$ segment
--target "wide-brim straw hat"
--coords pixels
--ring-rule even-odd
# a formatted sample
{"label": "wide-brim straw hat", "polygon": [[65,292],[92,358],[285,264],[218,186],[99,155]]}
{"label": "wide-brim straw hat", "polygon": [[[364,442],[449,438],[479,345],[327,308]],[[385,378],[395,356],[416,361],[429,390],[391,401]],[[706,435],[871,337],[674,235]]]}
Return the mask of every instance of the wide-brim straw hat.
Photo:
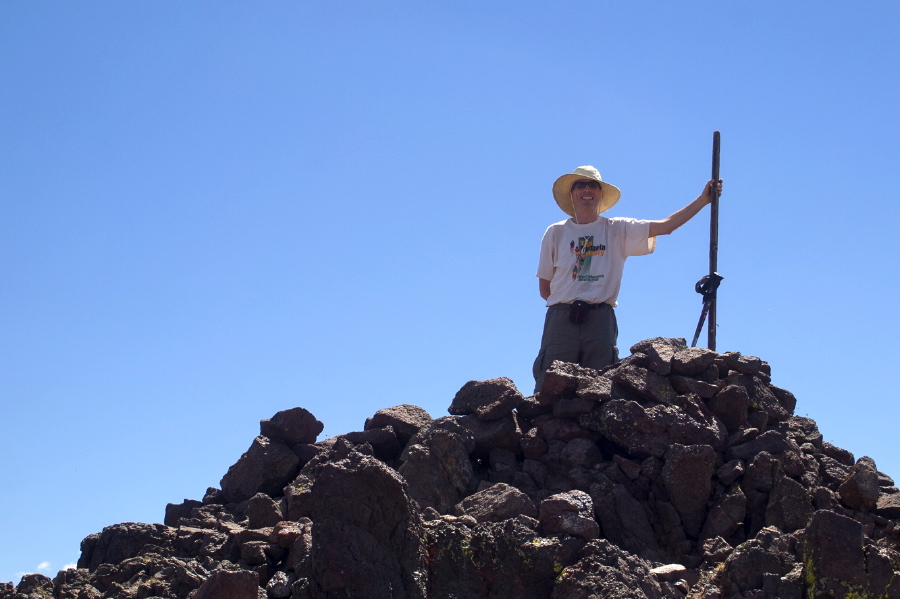
{"label": "wide-brim straw hat", "polygon": [[572,173],[564,174],[555,181],[552,188],[554,198],[561,209],[570,216],[574,217],[575,213],[570,194],[573,183],[582,180],[593,180],[598,182],[603,190],[601,202],[598,207],[598,214],[602,213],[617,203],[621,195],[620,190],[613,185],[602,181],[599,171],[592,166],[578,166]]}

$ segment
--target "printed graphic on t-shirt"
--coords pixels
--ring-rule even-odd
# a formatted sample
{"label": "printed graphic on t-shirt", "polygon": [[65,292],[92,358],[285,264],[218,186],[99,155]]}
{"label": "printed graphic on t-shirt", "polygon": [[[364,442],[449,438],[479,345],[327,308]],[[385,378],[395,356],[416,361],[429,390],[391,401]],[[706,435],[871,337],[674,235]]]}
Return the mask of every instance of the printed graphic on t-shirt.
{"label": "printed graphic on t-shirt", "polygon": [[577,246],[574,240],[570,241],[570,253],[576,258],[572,270],[572,281],[576,280],[582,282],[590,282],[597,281],[603,278],[604,274],[594,275],[591,274],[591,264],[594,256],[605,256],[606,245],[594,245],[594,236],[578,237]]}

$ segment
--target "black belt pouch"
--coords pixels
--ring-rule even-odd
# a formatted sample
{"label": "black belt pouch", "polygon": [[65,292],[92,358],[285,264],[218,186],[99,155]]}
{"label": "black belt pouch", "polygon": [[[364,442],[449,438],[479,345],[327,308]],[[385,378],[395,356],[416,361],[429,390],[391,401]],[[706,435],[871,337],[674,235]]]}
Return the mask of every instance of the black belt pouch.
{"label": "black belt pouch", "polygon": [[570,323],[571,322],[578,325],[585,323],[588,319],[589,313],[591,308],[591,304],[580,300],[576,300],[570,305],[569,316]]}

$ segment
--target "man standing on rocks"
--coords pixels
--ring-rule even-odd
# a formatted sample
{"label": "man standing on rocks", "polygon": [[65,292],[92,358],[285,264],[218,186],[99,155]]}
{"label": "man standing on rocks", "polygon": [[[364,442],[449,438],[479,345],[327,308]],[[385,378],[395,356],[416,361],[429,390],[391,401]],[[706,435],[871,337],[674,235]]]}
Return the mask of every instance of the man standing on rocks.
{"label": "man standing on rocks", "polygon": [[547,301],[547,310],[540,349],[533,368],[536,384],[535,393],[539,393],[546,371],[555,359],[595,369],[615,363],[618,359],[617,339],[618,331],[614,309],[627,257],[653,253],[657,236],[669,234],[692,218],[722,190],[722,181],[709,181],[699,197],[665,219],[652,221],[627,218],[607,218],[599,216],[620,200],[620,189],[602,181],[600,173],[593,166],[581,166],[555,180],[552,190],[557,204],[571,218],[548,226],[542,240],[537,274],[541,297]]}

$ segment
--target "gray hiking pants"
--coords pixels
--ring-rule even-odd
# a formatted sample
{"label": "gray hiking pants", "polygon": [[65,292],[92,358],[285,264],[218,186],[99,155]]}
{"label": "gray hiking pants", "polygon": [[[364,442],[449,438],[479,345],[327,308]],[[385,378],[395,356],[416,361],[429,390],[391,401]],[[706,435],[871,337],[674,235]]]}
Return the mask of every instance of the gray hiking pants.
{"label": "gray hiking pants", "polygon": [[569,319],[570,304],[555,304],[547,308],[540,349],[533,367],[533,372],[536,383],[535,394],[540,391],[545,373],[554,360],[575,363],[588,368],[599,368],[615,363],[618,359],[618,350],[616,346],[618,331],[614,308],[606,303],[593,306],[589,313],[587,321],[581,324],[574,324]]}

